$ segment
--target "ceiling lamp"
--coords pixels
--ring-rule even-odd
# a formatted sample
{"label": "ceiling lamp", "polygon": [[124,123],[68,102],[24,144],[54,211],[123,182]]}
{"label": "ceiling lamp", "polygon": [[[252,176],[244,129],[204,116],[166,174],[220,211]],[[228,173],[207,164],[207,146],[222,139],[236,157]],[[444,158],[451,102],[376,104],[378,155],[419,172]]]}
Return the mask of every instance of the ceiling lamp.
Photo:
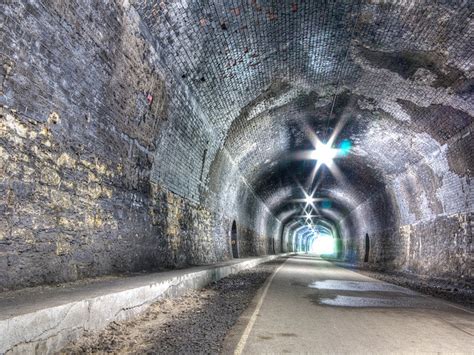
{"label": "ceiling lamp", "polygon": [[319,165],[323,164],[327,166],[331,166],[333,162],[333,160],[338,154],[339,150],[330,146],[330,144],[326,144],[321,142],[318,142],[315,150],[311,152],[311,156],[310,154],[311,159],[317,160]]}

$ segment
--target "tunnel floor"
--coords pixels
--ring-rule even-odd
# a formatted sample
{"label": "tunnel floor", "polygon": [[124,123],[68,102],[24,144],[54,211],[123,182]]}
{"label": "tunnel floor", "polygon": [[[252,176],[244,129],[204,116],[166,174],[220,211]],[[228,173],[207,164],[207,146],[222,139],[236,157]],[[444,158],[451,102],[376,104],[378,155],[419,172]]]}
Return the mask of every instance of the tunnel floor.
{"label": "tunnel floor", "polygon": [[396,353],[440,352],[445,353],[470,353],[474,344],[474,325],[472,312],[452,304],[413,291],[405,288],[377,280],[337,266],[316,256],[305,256],[301,255],[288,259],[272,280],[260,308],[247,311],[250,318],[254,315],[255,322],[246,324],[247,335],[241,327],[228,336],[227,349],[240,346],[238,353],[251,354],[275,353]]}
{"label": "tunnel floor", "polygon": [[225,336],[252,300],[263,283],[285,259],[280,258],[237,273],[224,278],[203,289],[189,291],[183,296],[170,299],[164,299],[151,305],[145,313],[132,320],[111,323],[107,328],[99,332],[88,332],[81,338],[60,352],[65,354],[100,353],[148,353],[171,354],[220,353]]}
{"label": "tunnel floor", "polygon": [[200,291],[191,291],[179,298],[157,302],[145,314],[131,321],[113,323],[104,331],[88,334],[61,352],[66,353],[112,352],[117,353],[228,353],[241,354],[286,353],[413,353],[421,352],[469,353],[473,346],[474,325],[472,312],[457,305],[398,286],[371,278],[338,266],[315,255],[297,255],[260,265],[223,279]]}

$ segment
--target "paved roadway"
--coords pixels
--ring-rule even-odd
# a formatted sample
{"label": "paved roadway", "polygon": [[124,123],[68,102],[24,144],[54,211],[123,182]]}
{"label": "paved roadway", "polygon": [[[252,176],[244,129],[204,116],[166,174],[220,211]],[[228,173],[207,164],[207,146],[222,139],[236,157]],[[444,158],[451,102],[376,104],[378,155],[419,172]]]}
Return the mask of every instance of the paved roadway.
{"label": "paved roadway", "polygon": [[463,353],[474,354],[474,316],[472,312],[454,304],[420,294],[407,289],[373,279],[340,267],[314,256],[299,255],[288,259],[274,275],[266,290],[262,290],[226,339],[225,351],[246,354],[311,353],[351,354],[420,353]]}

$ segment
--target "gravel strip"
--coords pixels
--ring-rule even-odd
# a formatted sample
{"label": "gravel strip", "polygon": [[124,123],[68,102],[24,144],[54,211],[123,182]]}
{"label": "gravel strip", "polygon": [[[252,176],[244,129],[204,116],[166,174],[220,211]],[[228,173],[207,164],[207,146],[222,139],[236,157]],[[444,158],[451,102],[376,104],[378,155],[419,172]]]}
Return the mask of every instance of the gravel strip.
{"label": "gravel strip", "polygon": [[89,332],[80,339],[61,351],[61,353],[101,353],[105,352],[122,353],[149,353],[172,354],[219,353],[226,334],[235,323],[265,281],[279,265],[287,259],[281,258],[238,273],[222,279],[201,290],[192,290],[180,298],[161,300],[155,303],[143,314],[133,320],[111,323],[105,330],[98,332]]}

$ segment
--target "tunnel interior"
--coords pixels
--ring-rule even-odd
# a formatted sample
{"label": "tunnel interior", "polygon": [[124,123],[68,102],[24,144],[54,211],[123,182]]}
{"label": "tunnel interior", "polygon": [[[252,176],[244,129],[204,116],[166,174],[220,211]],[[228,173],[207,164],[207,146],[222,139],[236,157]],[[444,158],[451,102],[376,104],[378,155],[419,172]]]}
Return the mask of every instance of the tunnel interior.
{"label": "tunnel interior", "polygon": [[471,262],[474,203],[472,176],[474,166],[473,3],[464,1],[438,2],[415,7],[411,2],[347,1],[232,1],[133,1],[9,2],[1,4],[0,171],[0,290],[59,283],[112,274],[211,264],[235,258],[292,252],[314,252],[350,263],[452,282],[468,288],[473,279]]}

